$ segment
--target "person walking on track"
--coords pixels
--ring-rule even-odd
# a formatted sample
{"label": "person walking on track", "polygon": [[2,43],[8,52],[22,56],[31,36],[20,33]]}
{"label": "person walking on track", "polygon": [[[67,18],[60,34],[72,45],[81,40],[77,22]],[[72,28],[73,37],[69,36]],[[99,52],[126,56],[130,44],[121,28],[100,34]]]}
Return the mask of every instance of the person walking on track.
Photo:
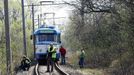
{"label": "person walking on track", "polygon": [[80,68],[83,68],[84,66],[85,52],[84,49],[81,49],[81,52],[79,56],[79,64]]}
{"label": "person walking on track", "polygon": [[52,45],[54,44],[50,44],[50,46],[48,48],[47,53],[48,51],[47,58],[47,71],[45,72],[50,72],[50,65],[51,67],[51,72],[53,72],[53,70],[54,62],[56,58],[56,48]]}
{"label": "person walking on track", "polygon": [[64,65],[66,64],[65,56],[66,54],[66,50],[65,47],[64,49],[62,45],[60,49],[61,57],[61,64]]}

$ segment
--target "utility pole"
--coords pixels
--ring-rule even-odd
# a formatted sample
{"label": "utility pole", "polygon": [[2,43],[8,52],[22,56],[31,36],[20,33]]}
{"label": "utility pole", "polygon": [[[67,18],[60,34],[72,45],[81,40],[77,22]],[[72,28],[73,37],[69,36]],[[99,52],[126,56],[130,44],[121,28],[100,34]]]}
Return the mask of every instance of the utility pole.
{"label": "utility pole", "polygon": [[40,25],[40,18],[38,14],[38,29]]}
{"label": "utility pole", "polygon": [[12,74],[11,70],[12,64],[11,66],[12,60],[12,52],[10,48],[10,34],[9,30],[10,32],[9,21],[8,7],[8,0],[4,0],[4,5],[5,19],[5,28],[6,42],[6,56],[7,64],[6,62],[7,66],[7,74],[5,75],[12,75],[11,72]]}
{"label": "utility pole", "polygon": [[[33,35],[34,33],[35,28],[34,25],[34,4],[32,2],[32,23],[33,29],[32,28],[33,31]],[[35,58],[35,36],[33,36],[33,44],[34,56]]]}
{"label": "utility pole", "polygon": [[23,54],[27,56],[26,43],[26,38],[25,25],[25,16],[24,12],[25,14],[24,9],[24,0],[21,0],[22,6],[22,20],[23,32],[23,43],[24,49],[23,50]]}
{"label": "utility pole", "polygon": [[53,25],[55,25],[55,18],[54,20],[55,16],[55,13],[53,13]]}
{"label": "utility pole", "polygon": [[33,33],[35,28],[34,27],[34,4],[32,4],[32,21],[33,31]]}

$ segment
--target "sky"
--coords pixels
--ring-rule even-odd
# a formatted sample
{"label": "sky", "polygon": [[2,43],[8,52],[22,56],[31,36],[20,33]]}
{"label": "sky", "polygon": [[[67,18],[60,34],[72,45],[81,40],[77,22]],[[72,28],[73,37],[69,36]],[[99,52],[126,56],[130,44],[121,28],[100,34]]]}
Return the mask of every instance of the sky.
{"label": "sky", "polygon": [[[38,14],[49,13],[55,13],[55,19],[56,17],[55,22],[55,23],[59,25],[65,25],[67,23],[69,15],[71,8],[69,6],[65,5],[57,5],[51,6],[53,5],[49,6],[50,5],[46,6],[42,6],[37,8],[39,10],[36,14],[36,19]],[[53,18],[53,14],[47,14],[47,15],[43,17],[45,18],[49,18],[49,19],[46,19],[45,22],[47,24],[48,24],[52,25],[53,23],[53,19],[50,19],[51,18]],[[60,3],[63,1],[61,0],[39,0],[39,2],[42,1],[55,1],[56,3]],[[70,0],[65,0],[68,1],[72,1]]]}

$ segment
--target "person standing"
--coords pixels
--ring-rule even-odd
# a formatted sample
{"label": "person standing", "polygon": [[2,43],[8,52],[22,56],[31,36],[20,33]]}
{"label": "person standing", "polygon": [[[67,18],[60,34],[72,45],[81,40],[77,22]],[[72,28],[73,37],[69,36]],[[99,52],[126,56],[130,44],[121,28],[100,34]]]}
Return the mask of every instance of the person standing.
{"label": "person standing", "polygon": [[48,52],[47,57],[47,71],[45,72],[50,72],[50,65],[51,67],[51,72],[53,72],[54,60],[55,62],[56,56],[56,48],[52,45],[54,44],[50,44],[50,45],[47,52]]}
{"label": "person standing", "polygon": [[79,56],[79,64],[80,68],[83,68],[84,66],[85,52],[84,49],[81,49],[81,52]]}
{"label": "person standing", "polygon": [[66,49],[65,48],[64,49],[62,45],[60,49],[61,57],[61,64],[64,65],[66,64],[66,60],[65,57],[66,53]]}

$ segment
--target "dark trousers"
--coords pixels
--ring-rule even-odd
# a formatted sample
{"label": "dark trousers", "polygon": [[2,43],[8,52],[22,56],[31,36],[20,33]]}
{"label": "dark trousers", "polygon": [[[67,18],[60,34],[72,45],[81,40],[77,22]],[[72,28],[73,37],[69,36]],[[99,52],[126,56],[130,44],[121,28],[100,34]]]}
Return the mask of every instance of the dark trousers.
{"label": "dark trousers", "polygon": [[80,58],[79,63],[80,68],[83,68],[84,66],[84,58]]}
{"label": "dark trousers", "polygon": [[50,71],[50,65],[51,67],[51,71],[53,71],[54,62],[51,57],[48,57],[47,62],[47,71]]}
{"label": "dark trousers", "polygon": [[21,64],[20,68],[25,71],[28,70],[29,70],[30,64]]}
{"label": "dark trousers", "polygon": [[61,56],[61,64],[64,65],[66,64],[65,56]]}

